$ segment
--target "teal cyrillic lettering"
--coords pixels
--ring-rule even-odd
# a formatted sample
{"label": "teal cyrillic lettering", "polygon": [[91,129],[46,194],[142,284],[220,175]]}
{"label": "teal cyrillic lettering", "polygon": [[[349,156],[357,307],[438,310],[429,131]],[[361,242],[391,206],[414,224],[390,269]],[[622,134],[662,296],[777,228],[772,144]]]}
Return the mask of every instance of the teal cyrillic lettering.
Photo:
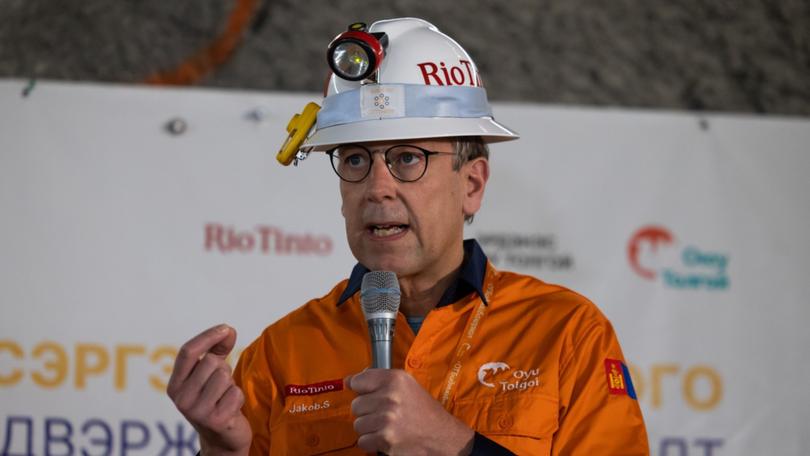
{"label": "teal cyrillic lettering", "polygon": [[[129,450],[135,450],[145,448],[148,444],[150,435],[148,427],[143,423],[139,421],[124,420],[121,424],[121,437],[120,452],[121,456],[126,456]],[[134,429],[140,430],[140,439],[134,440],[131,436],[130,431]]]}
{"label": "teal cyrillic lettering", "polygon": [[[659,452],[660,456],[671,456],[675,455],[680,456],[687,456],[688,452],[688,447],[686,439],[675,437],[666,437],[661,440],[660,445],[660,450]],[[674,448],[678,453],[671,453],[670,450]]]}
{"label": "teal cyrillic lettering", "polygon": [[[71,440],[73,433],[72,425],[69,421],[63,418],[56,418],[50,417],[45,419],[45,429],[44,452],[45,456],[72,456],[74,453],[74,446]],[[59,453],[51,453],[51,447],[54,442],[59,444],[67,450]],[[53,429],[61,425],[62,431],[58,435]]]}
{"label": "teal cyrillic lettering", "polygon": [[[104,422],[98,419],[90,419],[83,424],[81,430],[82,434],[88,437],[90,444],[97,446],[102,446],[105,451],[101,454],[92,454],[82,447],[81,452],[81,456],[111,456],[113,447],[112,429]],[[94,437],[90,437],[90,429],[95,427],[100,428],[103,433],[104,438]]]}
{"label": "teal cyrillic lettering", "polygon": [[195,455],[199,449],[196,448],[197,434],[191,427],[189,437],[184,440],[184,430],[185,426],[181,423],[177,423],[176,428],[175,438],[172,438],[163,423],[158,422],[157,426],[159,430],[166,442],[159,456],[169,455],[174,448],[178,456],[184,455],[184,448],[188,449],[191,455]]}
{"label": "teal cyrillic lettering", "polygon": [[[8,416],[5,427],[6,431],[5,441],[0,452],[0,456],[34,456],[32,444],[33,438],[33,423],[31,417],[12,416]],[[18,451],[12,443],[14,440],[14,424],[18,424],[22,424],[25,428],[26,433],[24,454],[16,451]]]}
{"label": "teal cyrillic lettering", "polygon": [[704,447],[704,456],[712,456],[714,448],[718,448],[722,447],[724,442],[723,439],[715,438],[699,438],[694,441],[694,445],[700,447]]}

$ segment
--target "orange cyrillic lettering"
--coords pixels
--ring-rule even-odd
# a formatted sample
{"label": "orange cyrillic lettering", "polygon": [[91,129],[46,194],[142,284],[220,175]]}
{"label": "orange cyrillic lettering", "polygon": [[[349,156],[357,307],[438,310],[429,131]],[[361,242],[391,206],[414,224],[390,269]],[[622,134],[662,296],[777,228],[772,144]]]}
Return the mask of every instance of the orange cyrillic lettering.
{"label": "orange cyrillic lettering", "polygon": [[32,354],[34,359],[38,359],[47,353],[53,353],[53,358],[44,363],[44,368],[55,372],[50,377],[34,370],[31,375],[34,382],[38,385],[45,388],[56,388],[64,382],[68,373],[68,357],[66,352],[62,346],[54,342],[42,342],[35,347]]}
{"label": "orange cyrillic lettering", "polygon": [[653,365],[651,373],[651,387],[652,391],[651,396],[651,404],[653,408],[657,408],[661,407],[663,401],[662,398],[662,379],[664,375],[676,375],[680,368],[674,364],[660,364],[658,365]]}
{"label": "orange cyrillic lettering", "polygon": [[[24,375],[22,369],[12,369],[10,373],[6,374],[0,372],[0,387],[12,386],[18,383]],[[19,360],[23,359],[24,354],[22,348],[14,342],[10,340],[0,340],[0,352],[9,352],[13,358]]]}
{"label": "orange cyrillic lettering", "polygon": [[[721,377],[715,370],[708,366],[703,365],[699,365],[688,370],[683,380],[683,395],[688,405],[693,408],[700,411],[706,411],[715,408],[722,398],[723,394],[723,387]],[[701,378],[708,380],[710,390],[708,395],[702,398],[698,398],[695,390],[695,383]]]}
{"label": "orange cyrillic lettering", "polygon": [[114,385],[117,390],[123,390],[126,388],[127,368],[127,361],[130,356],[139,355],[144,355],[146,351],[145,347],[138,345],[120,345],[116,347],[115,356],[115,362]]}
{"label": "orange cyrillic lettering", "polygon": [[[89,375],[98,375],[104,372],[109,366],[109,353],[102,345],[86,343],[88,344],[77,344],[75,354],[76,358],[75,363],[75,387],[83,390],[86,386],[86,380]],[[89,362],[92,357],[93,363]]]}
{"label": "orange cyrillic lettering", "polygon": [[150,385],[161,393],[165,393],[166,391],[168,381],[173,369],[173,364],[178,352],[177,348],[169,346],[160,346],[151,353],[150,360],[153,363],[158,363],[162,359],[167,359],[167,363],[163,364],[161,370],[163,377],[154,374],[149,376],[149,381]]}

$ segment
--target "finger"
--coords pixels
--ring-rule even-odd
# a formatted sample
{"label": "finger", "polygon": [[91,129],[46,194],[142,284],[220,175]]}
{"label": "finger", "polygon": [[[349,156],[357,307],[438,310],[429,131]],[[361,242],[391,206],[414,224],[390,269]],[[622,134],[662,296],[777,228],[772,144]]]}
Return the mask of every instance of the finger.
{"label": "finger", "polygon": [[377,433],[360,435],[357,442],[358,447],[367,453],[382,453],[386,454],[390,453],[390,449],[383,439]]}
{"label": "finger", "polygon": [[220,416],[233,416],[240,413],[245,400],[244,395],[240,388],[234,384],[231,384],[230,388],[224,393],[220,400],[216,405],[216,409],[215,413]]}
{"label": "finger", "polygon": [[374,433],[379,431],[391,423],[391,416],[386,413],[375,413],[367,415],[354,419],[353,426],[358,435],[362,435]]}
{"label": "finger", "polygon": [[391,375],[391,371],[387,369],[378,369],[368,369],[361,372],[350,377],[348,380],[347,386],[353,391],[359,394],[367,394],[376,391],[385,385],[386,383],[385,379]]}
{"label": "finger", "polygon": [[212,373],[203,387],[192,413],[200,415],[210,414],[214,409],[225,393],[234,383],[229,371],[223,368],[218,368]]}
{"label": "finger", "polygon": [[203,355],[217,347],[215,354],[222,356],[222,352],[225,351],[224,357],[229,353],[235,343],[236,337],[235,331],[227,325],[218,325],[204,331],[188,341],[179,350],[167,388],[169,392],[177,391],[182,384],[190,374],[194,367]]}
{"label": "finger", "polygon": [[359,396],[352,400],[351,405],[351,412],[356,417],[367,415],[376,412],[391,409],[396,405],[396,401],[390,395],[373,392],[375,393],[364,394]]}
{"label": "finger", "polygon": [[182,412],[187,412],[192,410],[199,401],[202,390],[213,373],[219,368],[224,368],[226,365],[225,361],[220,359],[213,355],[207,354],[196,364],[191,374],[180,387],[175,399],[175,403]]}

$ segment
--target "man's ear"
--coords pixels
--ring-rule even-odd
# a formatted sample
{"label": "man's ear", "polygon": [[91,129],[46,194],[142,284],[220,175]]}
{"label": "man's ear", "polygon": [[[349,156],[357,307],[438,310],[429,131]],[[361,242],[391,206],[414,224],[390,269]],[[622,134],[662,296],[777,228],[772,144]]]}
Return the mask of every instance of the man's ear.
{"label": "man's ear", "polygon": [[464,192],[463,211],[465,218],[474,215],[480,208],[483,198],[486,185],[489,178],[490,170],[488,160],[482,157],[479,157],[463,165],[462,171],[464,175]]}

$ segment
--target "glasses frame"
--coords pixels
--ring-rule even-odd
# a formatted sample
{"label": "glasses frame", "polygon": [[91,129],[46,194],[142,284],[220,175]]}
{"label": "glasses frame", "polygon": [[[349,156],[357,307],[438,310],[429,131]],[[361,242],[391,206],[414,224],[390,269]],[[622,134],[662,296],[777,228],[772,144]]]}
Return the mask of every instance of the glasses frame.
{"label": "glasses frame", "polygon": [[[330,163],[334,171],[342,181],[353,183],[359,183],[366,179],[370,173],[374,163],[374,155],[378,152],[382,154],[387,168],[392,177],[397,180],[404,183],[410,183],[418,181],[426,174],[429,164],[429,157],[435,155],[456,155],[456,152],[433,151],[417,146],[409,144],[395,144],[383,150],[372,151],[367,147],[361,144],[351,143],[346,144],[342,144],[326,151],[330,158]],[[417,178],[410,180],[403,179],[395,174],[392,168],[393,166],[389,159],[388,154],[397,147],[409,147],[421,151],[425,156],[425,164],[421,174]],[[351,180],[347,179],[340,174],[335,166],[334,157],[334,152],[343,147],[356,147],[365,151],[369,158],[369,164],[365,173],[362,177],[356,180]]]}

